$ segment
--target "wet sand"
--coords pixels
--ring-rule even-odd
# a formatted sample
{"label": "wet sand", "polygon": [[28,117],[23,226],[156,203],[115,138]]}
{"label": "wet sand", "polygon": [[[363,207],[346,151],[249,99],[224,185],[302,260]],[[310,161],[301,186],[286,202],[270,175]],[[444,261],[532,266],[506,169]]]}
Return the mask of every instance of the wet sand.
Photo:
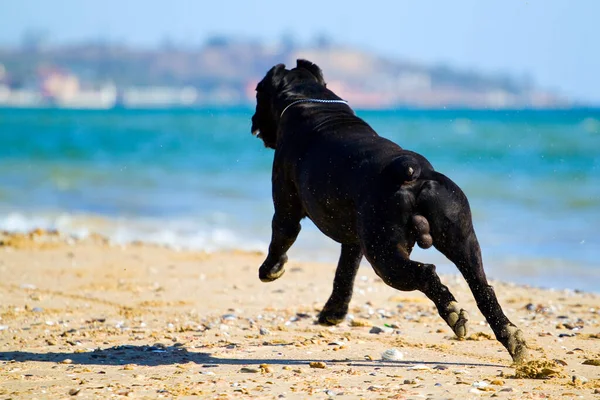
{"label": "wet sand", "polygon": [[[462,278],[448,275],[442,278],[471,317],[469,339],[457,341],[430,301],[418,292],[398,292],[386,286],[368,267],[359,271],[349,318],[337,327],[323,327],[315,324],[318,313],[330,294],[335,265],[289,261],[284,277],[267,285],[258,280],[257,269],[263,259],[263,254],[236,252],[207,253],[178,251],[142,244],[112,245],[99,236],[80,241],[42,232],[25,235],[0,235],[0,398],[104,398],[126,396],[134,398],[184,397],[217,398],[392,398],[404,399],[443,398],[600,398],[600,295],[563,290],[548,290],[497,282],[492,282],[506,313],[526,334],[533,359],[546,362],[515,369],[506,350],[493,337]],[[386,350],[397,360],[381,360]]]}

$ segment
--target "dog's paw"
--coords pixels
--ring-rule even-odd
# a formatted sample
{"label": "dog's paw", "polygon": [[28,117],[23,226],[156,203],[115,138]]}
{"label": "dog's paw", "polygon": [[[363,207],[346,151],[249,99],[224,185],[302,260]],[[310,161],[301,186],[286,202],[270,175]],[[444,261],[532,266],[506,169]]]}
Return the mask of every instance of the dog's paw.
{"label": "dog's paw", "polygon": [[282,256],[279,261],[273,264],[268,260],[264,262],[259,269],[259,279],[263,282],[271,282],[279,278],[284,274],[285,270],[284,265],[287,260],[287,256]]}
{"label": "dog's paw", "polygon": [[318,322],[320,325],[329,326],[337,325],[342,322],[345,318],[347,313],[346,312],[332,311],[324,309],[319,316]]}
{"label": "dog's paw", "polygon": [[452,328],[455,334],[459,338],[463,338],[467,335],[468,331],[468,322],[469,318],[468,314],[465,310],[460,308],[456,302],[451,302],[447,308],[448,314],[446,320],[447,324]]}
{"label": "dog's paw", "polygon": [[525,362],[529,358],[529,354],[527,345],[525,340],[522,331],[513,325],[507,325],[505,328],[505,332],[507,332],[508,338],[506,347],[510,354],[513,359],[514,363],[519,364]]}
{"label": "dog's paw", "polygon": [[263,282],[271,282],[276,280],[282,276],[285,272],[285,269],[282,264],[279,268],[279,264],[273,268],[268,271],[266,271],[262,269],[259,270],[259,279]]}

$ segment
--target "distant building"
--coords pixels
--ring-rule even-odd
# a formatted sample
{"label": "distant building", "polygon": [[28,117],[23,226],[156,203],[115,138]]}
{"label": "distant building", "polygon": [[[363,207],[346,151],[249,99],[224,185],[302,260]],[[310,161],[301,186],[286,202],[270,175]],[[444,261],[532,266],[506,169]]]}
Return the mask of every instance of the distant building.
{"label": "distant building", "polygon": [[198,101],[199,95],[198,90],[193,87],[176,88],[160,86],[151,86],[149,87],[129,87],[124,90],[121,97],[121,102],[123,106],[130,108],[143,108],[183,106],[190,106],[194,104]]}
{"label": "distant building", "polygon": [[40,73],[41,80],[40,85],[42,94],[47,97],[55,99],[66,99],[74,97],[80,89],[79,79],[74,75],[63,72],[57,69],[42,69]]}
{"label": "distant building", "polygon": [[43,98],[37,90],[17,89],[11,89],[8,85],[0,83],[0,106],[7,107],[27,108],[34,107],[38,107],[43,105]]}
{"label": "distant building", "polygon": [[116,105],[117,97],[117,90],[115,86],[111,84],[107,84],[95,89],[80,90],[67,97],[62,97],[55,100],[57,106],[61,108],[88,109],[108,109],[112,108]]}
{"label": "distant building", "polygon": [[117,95],[117,89],[113,84],[93,85],[87,88],[82,87],[79,78],[73,74],[56,69],[48,69],[40,71],[41,79],[41,92],[51,103],[60,108],[91,109],[107,109],[112,108],[116,105]]}

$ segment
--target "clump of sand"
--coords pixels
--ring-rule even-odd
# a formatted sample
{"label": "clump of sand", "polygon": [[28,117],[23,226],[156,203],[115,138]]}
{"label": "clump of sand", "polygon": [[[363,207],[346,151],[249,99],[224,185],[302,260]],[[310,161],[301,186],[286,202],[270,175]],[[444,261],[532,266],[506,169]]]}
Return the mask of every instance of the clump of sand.
{"label": "clump of sand", "polygon": [[521,379],[547,379],[557,377],[564,377],[563,367],[558,364],[554,361],[545,359],[540,359],[538,360],[533,360],[520,364],[516,365],[514,378]]}

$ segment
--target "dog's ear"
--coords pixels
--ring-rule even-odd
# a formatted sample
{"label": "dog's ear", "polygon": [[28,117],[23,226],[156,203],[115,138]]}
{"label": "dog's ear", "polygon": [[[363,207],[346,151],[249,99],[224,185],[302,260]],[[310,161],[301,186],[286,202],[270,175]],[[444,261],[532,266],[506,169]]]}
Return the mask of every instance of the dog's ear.
{"label": "dog's ear", "polygon": [[297,68],[301,68],[306,70],[310,72],[316,77],[319,83],[325,86],[327,86],[326,85],[321,68],[315,64],[307,60],[301,59],[297,59]]}
{"label": "dog's ear", "polygon": [[259,84],[257,90],[263,89],[260,85],[266,83],[264,82],[269,82],[271,89],[276,90],[281,86],[285,73],[285,64],[277,64],[268,71],[264,79]]}

